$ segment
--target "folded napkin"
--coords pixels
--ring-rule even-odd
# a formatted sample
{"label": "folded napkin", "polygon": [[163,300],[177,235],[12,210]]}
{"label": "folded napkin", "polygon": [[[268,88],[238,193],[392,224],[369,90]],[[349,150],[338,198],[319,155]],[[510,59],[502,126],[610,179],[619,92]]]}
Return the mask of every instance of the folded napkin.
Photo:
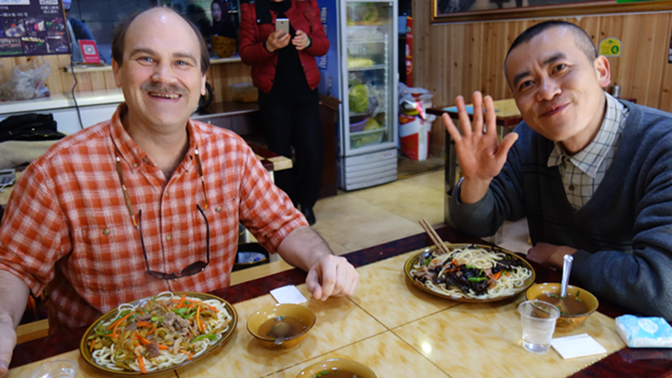
{"label": "folded napkin", "polygon": [[299,291],[294,285],[288,285],[270,291],[271,295],[275,298],[278,303],[282,304],[286,303],[295,304],[300,304],[306,302],[307,300]]}
{"label": "folded napkin", "polygon": [[587,334],[580,334],[571,336],[552,339],[551,346],[565,359],[573,358],[592,355],[606,353],[606,349],[600,345],[597,341]]}
{"label": "folded napkin", "polygon": [[642,348],[657,347],[672,348],[672,328],[663,318],[655,317],[638,317],[631,315],[623,315],[615,319],[617,332],[626,344],[632,348]]}

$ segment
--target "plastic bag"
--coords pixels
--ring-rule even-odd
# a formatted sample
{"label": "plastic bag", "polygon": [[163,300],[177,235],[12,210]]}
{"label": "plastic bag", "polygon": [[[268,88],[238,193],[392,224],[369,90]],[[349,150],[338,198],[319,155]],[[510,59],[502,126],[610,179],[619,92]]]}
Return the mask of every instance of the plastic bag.
{"label": "plastic bag", "polygon": [[11,71],[7,81],[0,86],[0,99],[9,101],[18,100],[24,100],[50,96],[50,92],[45,83],[50,73],[50,63],[41,58],[37,58],[28,63],[15,66]]}

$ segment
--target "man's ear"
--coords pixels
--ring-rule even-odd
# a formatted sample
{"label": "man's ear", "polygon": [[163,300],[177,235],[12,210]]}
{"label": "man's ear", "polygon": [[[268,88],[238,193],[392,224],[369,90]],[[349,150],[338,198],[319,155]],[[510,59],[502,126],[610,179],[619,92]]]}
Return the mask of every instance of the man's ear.
{"label": "man's ear", "polygon": [[205,74],[203,74],[202,78],[202,82],[200,94],[203,96],[207,95],[206,86],[207,79]]}
{"label": "man's ear", "polygon": [[599,84],[602,88],[606,88],[610,83],[611,74],[610,71],[609,62],[607,58],[601,55],[595,59],[593,63],[595,70],[596,76]]}
{"label": "man's ear", "polygon": [[120,68],[115,59],[112,59],[112,65],[113,73],[115,81],[115,84],[118,88],[121,87]]}

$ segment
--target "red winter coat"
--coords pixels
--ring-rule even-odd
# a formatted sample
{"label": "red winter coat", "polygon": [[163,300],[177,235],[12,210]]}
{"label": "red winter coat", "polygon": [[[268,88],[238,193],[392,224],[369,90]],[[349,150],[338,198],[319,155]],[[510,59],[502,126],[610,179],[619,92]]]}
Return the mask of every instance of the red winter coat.
{"label": "red winter coat", "polygon": [[[241,7],[242,15],[240,30],[240,44],[239,53],[242,60],[245,64],[252,66],[252,77],[253,83],[262,93],[270,93],[275,75],[277,60],[277,51],[269,53],[263,44],[275,30],[276,12],[270,11],[273,23],[258,24],[257,20],[255,4],[243,3]],[[293,2],[291,6],[285,13],[292,27],[297,31],[301,30],[307,34],[311,40],[310,47],[297,51],[310,89],[316,89],[320,80],[320,74],[314,57],[325,55],[329,47],[329,42],[324,32],[316,0],[284,0]]]}

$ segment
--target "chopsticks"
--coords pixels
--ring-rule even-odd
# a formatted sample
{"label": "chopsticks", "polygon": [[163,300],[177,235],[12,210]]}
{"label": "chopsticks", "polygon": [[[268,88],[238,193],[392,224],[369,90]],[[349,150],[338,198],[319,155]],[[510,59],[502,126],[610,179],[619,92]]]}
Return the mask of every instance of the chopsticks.
{"label": "chopsticks", "polygon": [[439,254],[445,254],[449,253],[448,249],[440,237],[436,232],[431,226],[426,219],[422,218],[419,222],[422,227],[432,240],[439,252]]}

